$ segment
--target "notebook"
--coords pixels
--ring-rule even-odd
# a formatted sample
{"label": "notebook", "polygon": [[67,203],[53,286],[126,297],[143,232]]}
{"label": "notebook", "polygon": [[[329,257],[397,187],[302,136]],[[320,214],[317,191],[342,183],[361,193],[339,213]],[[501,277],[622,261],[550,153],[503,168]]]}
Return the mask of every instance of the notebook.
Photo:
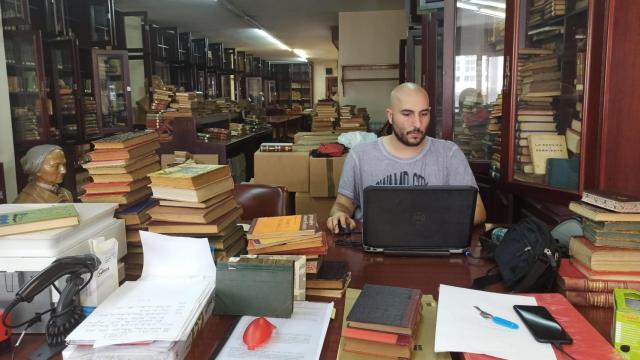
{"label": "notebook", "polygon": [[454,253],[462,253],[470,244],[477,194],[477,189],[472,186],[370,186],[364,189],[363,210],[363,246],[365,251],[382,253],[392,255],[446,255]]}

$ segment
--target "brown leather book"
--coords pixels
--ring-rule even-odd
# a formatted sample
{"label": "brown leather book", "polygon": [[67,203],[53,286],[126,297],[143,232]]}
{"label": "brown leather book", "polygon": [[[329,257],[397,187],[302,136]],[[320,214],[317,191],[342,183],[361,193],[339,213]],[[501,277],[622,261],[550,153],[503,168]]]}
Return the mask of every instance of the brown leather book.
{"label": "brown leather book", "polygon": [[307,274],[306,287],[308,288],[323,289],[343,289],[345,281],[349,272],[347,263],[343,261],[325,261],[321,266],[319,272],[316,274]]}
{"label": "brown leather book", "polygon": [[151,164],[160,162],[160,158],[154,154],[140,158],[135,161],[123,166],[115,166],[95,167],[91,167],[87,168],[88,172],[92,175],[101,174],[124,174],[131,173],[139,169]]}
{"label": "brown leather book", "polygon": [[561,292],[567,299],[570,303],[575,305],[582,306],[590,306],[608,308],[613,308],[614,300],[613,292],[593,292],[571,291],[565,290]]}
{"label": "brown leather book", "polygon": [[569,259],[562,259],[559,270],[558,283],[559,287],[569,291],[592,292],[610,292],[617,288],[624,288],[640,290],[640,281],[614,280],[600,280],[590,279],[577,269]]}

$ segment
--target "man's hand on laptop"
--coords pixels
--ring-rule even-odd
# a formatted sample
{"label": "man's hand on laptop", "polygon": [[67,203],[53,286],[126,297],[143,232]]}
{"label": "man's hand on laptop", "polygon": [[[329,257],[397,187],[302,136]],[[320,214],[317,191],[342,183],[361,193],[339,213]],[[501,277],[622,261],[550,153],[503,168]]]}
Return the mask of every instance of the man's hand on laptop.
{"label": "man's hand on laptop", "polygon": [[343,212],[336,212],[335,214],[327,219],[327,227],[332,233],[337,234],[340,232],[340,225],[345,231],[350,231],[356,227],[356,223],[350,216]]}

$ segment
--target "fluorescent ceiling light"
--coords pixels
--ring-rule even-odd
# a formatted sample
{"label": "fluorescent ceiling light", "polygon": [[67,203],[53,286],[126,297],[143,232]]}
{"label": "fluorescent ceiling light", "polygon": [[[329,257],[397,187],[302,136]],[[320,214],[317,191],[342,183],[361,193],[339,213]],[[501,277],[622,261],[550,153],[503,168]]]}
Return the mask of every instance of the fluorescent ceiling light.
{"label": "fluorescent ceiling light", "polygon": [[504,19],[506,16],[505,12],[498,11],[484,8],[479,8],[481,9],[477,12],[484,14],[500,18]]}
{"label": "fluorescent ceiling light", "polygon": [[303,62],[307,62],[307,58],[301,57],[296,60]]}
{"label": "fluorescent ceiling light", "polygon": [[503,9],[506,9],[506,3],[498,2],[500,1],[480,0],[469,0],[470,3],[489,6],[500,8]]}
{"label": "fluorescent ceiling light", "polygon": [[301,58],[306,60],[308,57],[304,50],[298,49],[293,49],[292,51]]}
{"label": "fluorescent ceiling light", "polygon": [[259,33],[272,42],[277,45],[280,49],[285,50],[291,51],[291,49],[279,40],[264,30],[262,29],[256,29]]}
{"label": "fluorescent ceiling light", "polygon": [[457,2],[457,7],[474,11],[479,11],[479,7],[465,3],[461,2]]}

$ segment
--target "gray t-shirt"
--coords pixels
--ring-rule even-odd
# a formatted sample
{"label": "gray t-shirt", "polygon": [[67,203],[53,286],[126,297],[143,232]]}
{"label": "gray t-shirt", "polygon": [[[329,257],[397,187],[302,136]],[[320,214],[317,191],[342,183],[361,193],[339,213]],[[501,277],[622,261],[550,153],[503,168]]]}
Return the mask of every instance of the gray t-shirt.
{"label": "gray t-shirt", "polygon": [[345,161],[340,181],[338,192],[352,200],[356,208],[354,217],[357,221],[362,219],[362,211],[361,207],[364,188],[371,185],[401,185],[414,186],[437,185],[470,185],[478,188],[468,162],[463,153],[455,143],[445,140],[426,137],[427,145],[422,152],[413,158],[405,159],[398,158],[389,153],[384,146],[381,138],[374,142],[361,144],[352,148]]}

